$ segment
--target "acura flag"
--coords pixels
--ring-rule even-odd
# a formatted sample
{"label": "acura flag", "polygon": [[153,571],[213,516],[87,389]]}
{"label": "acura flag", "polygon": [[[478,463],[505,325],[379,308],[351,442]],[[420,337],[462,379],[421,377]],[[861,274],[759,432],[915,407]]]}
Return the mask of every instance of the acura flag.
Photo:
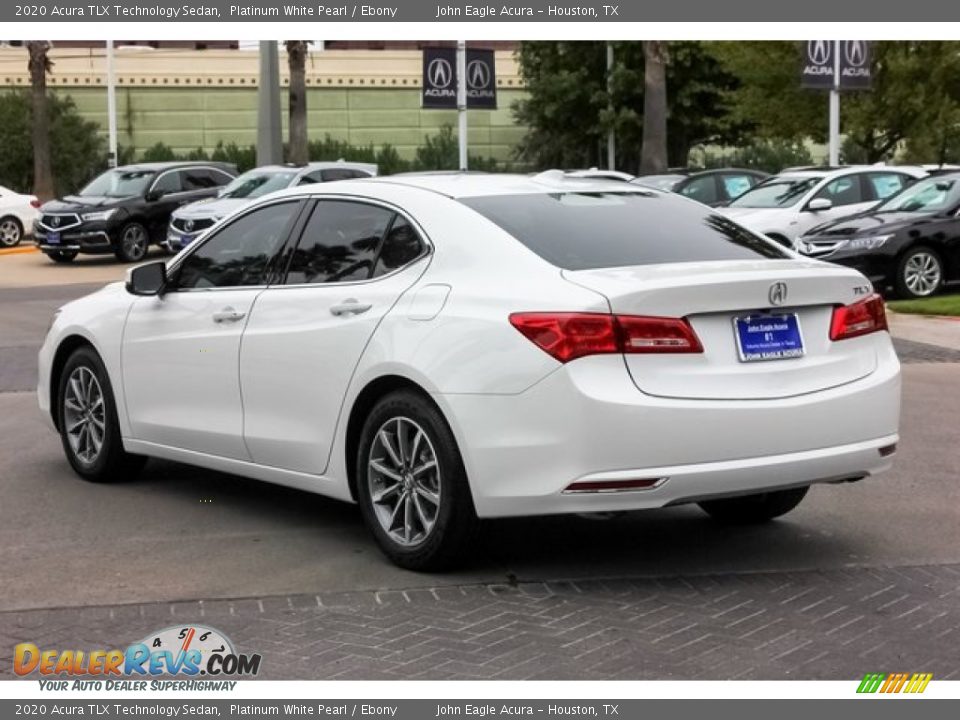
{"label": "acura flag", "polygon": [[871,62],[869,42],[853,40],[840,41],[824,40],[813,40],[805,43],[801,77],[802,87],[828,89],[834,88],[834,74],[839,58],[839,89],[866,89],[870,87],[871,79]]}
{"label": "acura flag", "polygon": [[[422,107],[429,109],[457,109],[457,71],[456,52],[455,48],[429,47],[423,49]],[[496,109],[497,105],[494,54],[493,50],[466,49],[466,83],[467,107],[471,109]]]}

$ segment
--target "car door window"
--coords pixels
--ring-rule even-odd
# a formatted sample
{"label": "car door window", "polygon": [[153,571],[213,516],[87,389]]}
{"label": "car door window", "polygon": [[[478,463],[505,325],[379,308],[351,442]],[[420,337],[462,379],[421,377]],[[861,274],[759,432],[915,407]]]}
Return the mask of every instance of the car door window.
{"label": "car door window", "polygon": [[183,190],[188,191],[193,191],[210,189],[218,186],[223,183],[219,183],[211,171],[205,168],[195,168],[182,171]]}
{"label": "car door window", "polygon": [[877,172],[868,174],[868,179],[869,187],[872,192],[873,199],[883,200],[901,191],[909,182],[909,177],[898,173],[881,173]]}
{"label": "car door window", "polygon": [[152,190],[163,195],[180,192],[183,190],[181,175],[180,171],[171,171],[161,174],[154,184]]}
{"label": "car door window", "polygon": [[242,216],[218,231],[180,263],[175,283],[175,289],[197,289],[264,285],[268,282],[272,264],[283,244],[298,206],[298,202],[287,202],[269,205]]}
{"label": "car door window", "polygon": [[860,175],[847,175],[828,182],[814,197],[829,199],[834,207],[849,205],[865,202],[861,187]]}
{"label": "car door window", "polygon": [[704,177],[693,179],[680,190],[680,194],[705,204],[717,202],[717,191],[715,178],[712,174]]}
{"label": "car door window", "polygon": [[287,284],[324,283],[368,279],[371,275],[380,243],[393,217],[393,212],[381,207],[358,202],[324,200],[318,202],[305,226],[291,260],[286,280]]}
{"label": "car door window", "polygon": [[391,226],[382,246],[374,268],[373,277],[376,277],[387,274],[412,262],[423,254],[425,247],[416,231],[406,218],[398,215]]}
{"label": "car door window", "polygon": [[727,199],[735,199],[751,188],[757,182],[753,176],[745,174],[723,174],[721,178],[723,189]]}

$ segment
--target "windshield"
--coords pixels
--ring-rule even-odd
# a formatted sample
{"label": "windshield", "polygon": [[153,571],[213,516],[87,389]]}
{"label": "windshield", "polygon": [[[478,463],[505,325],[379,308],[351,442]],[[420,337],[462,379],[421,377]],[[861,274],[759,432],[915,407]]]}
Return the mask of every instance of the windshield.
{"label": "windshield", "polygon": [[105,172],[91,182],[79,192],[79,196],[114,197],[126,197],[144,195],[155,174],[153,170],[134,170],[116,169]]}
{"label": "windshield", "polygon": [[668,191],[672,190],[675,185],[685,178],[683,175],[652,175],[639,177],[633,180],[633,183],[661,190]]}
{"label": "windshield", "polygon": [[287,188],[295,176],[296,172],[274,172],[252,171],[238,177],[225,187],[219,196],[227,198],[256,198],[277,190]]}
{"label": "windshield", "polygon": [[822,179],[822,176],[781,176],[766,181],[758,185],[741,195],[730,203],[729,207],[760,208],[780,208],[789,207],[795,204]]}
{"label": "windshield", "polygon": [[947,179],[943,178],[932,178],[920,182],[887,200],[873,211],[878,213],[891,212],[903,212],[934,213],[954,207],[960,202],[960,181],[956,178]]}

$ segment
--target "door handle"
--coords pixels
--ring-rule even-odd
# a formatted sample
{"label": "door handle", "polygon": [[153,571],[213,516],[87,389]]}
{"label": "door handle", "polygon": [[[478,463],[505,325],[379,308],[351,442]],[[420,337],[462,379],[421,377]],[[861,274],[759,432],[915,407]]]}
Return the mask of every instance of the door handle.
{"label": "door handle", "polygon": [[241,320],[245,317],[246,313],[238,311],[231,307],[227,307],[220,311],[213,314],[212,318],[215,323],[234,322]]}
{"label": "door handle", "polygon": [[330,308],[330,312],[335,316],[354,315],[359,315],[373,308],[371,304],[362,304],[354,299],[348,299],[341,304],[335,305]]}

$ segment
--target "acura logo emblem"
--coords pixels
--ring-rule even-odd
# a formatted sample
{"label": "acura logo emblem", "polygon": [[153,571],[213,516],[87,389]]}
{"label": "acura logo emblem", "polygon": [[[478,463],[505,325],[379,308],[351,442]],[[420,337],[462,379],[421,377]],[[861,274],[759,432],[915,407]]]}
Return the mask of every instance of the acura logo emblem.
{"label": "acura logo emblem", "polygon": [[831,41],[820,40],[816,41],[808,41],[807,48],[807,54],[809,59],[812,64],[821,65],[825,65],[830,61],[832,52],[832,45]]}
{"label": "acura logo emblem", "polygon": [[192,219],[190,220],[185,221],[184,226],[185,230],[189,232],[193,230],[194,226],[194,222]]}
{"label": "acura logo emblem", "polygon": [[430,84],[437,88],[445,88],[451,84],[453,77],[452,69],[450,64],[446,59],[440,58],[435,58],[429,64],[427,70],[427,76]]}
{"label": "acura logo emblem", "polygon": [[50,223],[52,227],[59,227],[60,223],[60,217],[58,216],[53,216],[51,219]]}
{"label": "acura logo emblem", "polygon": [[867,55],[865,45],[863,41],[846,41],[844,52],[847,64],[854,67],[862,67],[866,61]]}
{"label": "acura logo emblem", "polygon": [[777,282],[770,286],[768,295],[769,301],[771,305],[781,305],[786,301],[788,289],[786,283],[782,282]]}
{"label": "acura logo emblem", "polygon": [[473,88],[478,89],[482,89],[487,87],[490,81],[491,76],[490,69],[485,61],[478,60],[473,60],[467,67],[467,71],[468,85]]}

